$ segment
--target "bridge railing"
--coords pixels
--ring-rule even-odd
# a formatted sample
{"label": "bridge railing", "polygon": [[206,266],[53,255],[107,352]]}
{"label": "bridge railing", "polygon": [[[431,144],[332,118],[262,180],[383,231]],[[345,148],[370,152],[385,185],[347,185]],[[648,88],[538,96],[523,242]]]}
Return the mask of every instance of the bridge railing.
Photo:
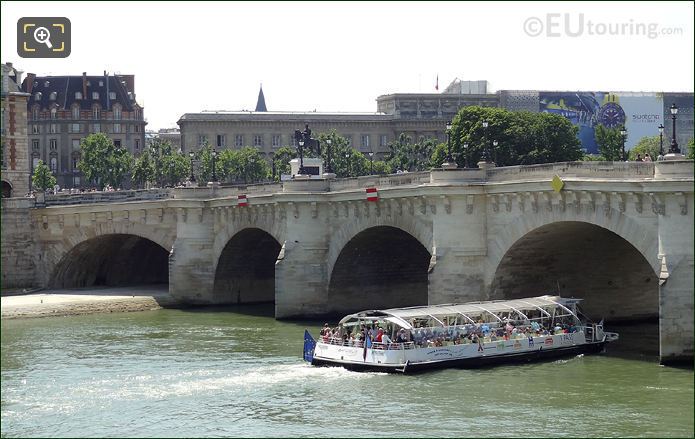
{"label": "bridge railing", "polygon": [[379,176],[366,176],[342,179],[330,180],[330,191],[340,191],[357,189],[375,186],[378,187],[389,187],[409,185],[418,185],[430,183],[430,171],[421,171],[419,172],[411,172],[400,174],[394,174]]}
{"label": "bridge railing", "polygon": [[486,181],[507,181],[543,178],[551,178],[556,174],[562,177],[571,177],[617,179],[627,179],[654,178],[655,162],[562,162],[560,163],[515,166],[486,169]]}
{"label": "bridge railing", "polygon": [[45,196],[45,206],[71,205],[101,203],[123,202],[136,201],[147,201],[171,198],[170,189],[152,189],[146,190],[141,190],[100,191],[91,192],[47,194]]}

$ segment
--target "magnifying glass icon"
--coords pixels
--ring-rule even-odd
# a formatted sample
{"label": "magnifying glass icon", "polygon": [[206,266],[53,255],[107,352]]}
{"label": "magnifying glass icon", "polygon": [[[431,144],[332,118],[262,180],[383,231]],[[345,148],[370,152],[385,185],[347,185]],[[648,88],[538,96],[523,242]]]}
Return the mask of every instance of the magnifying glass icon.
{"label": "magnifying glass icon", "polygon": [[44,27],[37,27],[33,34],[35,40],[40,44],[46,44],[49,49],[51,49],[52,45],[50,41],[50,33],[48,29]]}

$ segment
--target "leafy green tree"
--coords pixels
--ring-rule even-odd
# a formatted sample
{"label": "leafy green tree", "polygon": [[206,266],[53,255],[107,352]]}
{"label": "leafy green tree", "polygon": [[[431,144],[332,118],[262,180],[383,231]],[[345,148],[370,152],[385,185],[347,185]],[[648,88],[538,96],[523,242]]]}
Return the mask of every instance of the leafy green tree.
{"label": "leafy green tree", "polygon": [[43,191],[53,188],[57,184],[57,180],[53,175],[49,167],[40,159],[36,167],[35,167],[32,179],[33,186]]}
{"label": "leafy green tree", "polygon": [[190,173],[190,161],[183,153],[172,152],[172,153],[162,156],[160,161],[161,165],[160,171],[162,180],[165,186],[176,186],[187,179]]}
{"label": "leafy green tree", "polygon": [[149,182],[153,182],[155,179],[155,173],[154,164],[150,153],[147,149],[136,158],[133,167],[132,180],[133,184],[139,187],[144,187]]}
{"label": "leafy green tree", "polygon": [[692,137],[688,142],[687,147],[687,153],[686,158],[691,160],[695,159],[695,141]]}
{"label": "leafy green tree", "polygon": [[375,160],[373,163],[373,173],[376,175],[384,175],[391,174],[393,171],[387,161],[379,160]]}
{"label": "leafy green tree", "polygon": [[[490,154],[490,158],[498,166],[507,166],[580,160],[583,154],[577,135],[577,128],[564,117],[548,113],[514,112],[499,108],[471,106],[462,108],[452,121],[452,130],[451,134],[452,150],[457,163],[461,168],[467,160],[470,167],[482,160],[486,147]],[[432,165],[440,166],[446,154],[445,145],[435,150],[432,159]],[[483,120],[488,122],[488,128],[483,127]],[[497,140],[497,147],[492,143]]]}
{"label": "leafy green tree", "polygon": [[233,182],[254,183],[267,180],[270,173],[270,167],[257,148],[251,147],[245,147],[239,150],[225,150],[220,153],[217,160],[219,164],[218,168],[219,172],[218,178],[222,180]]}
{"label": "leafy green tree", "polygon": [[623,136],[620,133],[620,129],[616,128],[607,128],[601,125],[597,125],[595,129],[595,137],[600,155],[609,161],[620,161],[622,157]]}
{"label": "leafy green tree", "polygon": [[331,130],[327,133],[320,133],[317,138],[320,142],[321,148],[321,156],[324,161],[324,167],[328,162],[328,141],[330,138],[331,144],[331,162],[333,171],[337,177],[342,178],[365,174],[354,173],[363,169],[359,164],[361,160],[355,154],[363,155],[351,148],[346,137],[340,136],[335,130]]}
{"label": "leafy green tree", "polygon": [[389,144],[389,152],[386,159],[390,167],[394,171],[400,170],[415,171],[421,171],[431,168],[431,158],[438,142],[434,139],[423,139],[414,143],[410,137],[402,132],[397,139]]}
{"label": "leafy green tree", "polygon": [[94,133],[86,137],[82,142],[80,146],[81,150],[81,157],[78,163],[77,167],[83,174],[86,180],[92,182],[101,190],[107,184],[115,187],[119,187],[126,175],[130,173],[133,163],[133,157],[125,148],[117,147],[113,144],[112,140],[102,133]]}
{"label": "leafy green tree", "polygon": [[275,177],[276,181],[280,181],[281,175],[291,175],[291,168],[290,161],[297,157],[297,153],[295,149],[290,147],[285,146],[278,149],[273,156],[275,169]]}
{"label": "leafy green tree", "polygon": [[[199,150],[197,153],[197,158],[200,162],[200,170],[198,178],[204,183],[212,181],[213,159],[212,154],[213,148],[206,142]],[[220,168],[219,154],[218,157],[215,161],[215,172],[218,179],[220,178],[219,174]]]}
{"label": "leafy green tree", "polygon": [[648,136],[642,137],[639,141],[628,153],[628,160],[632,161],[636,160],[638,153],[643,159],[648,153],[654,162],[659,155],[660,143],[658,134],[657,136]]}

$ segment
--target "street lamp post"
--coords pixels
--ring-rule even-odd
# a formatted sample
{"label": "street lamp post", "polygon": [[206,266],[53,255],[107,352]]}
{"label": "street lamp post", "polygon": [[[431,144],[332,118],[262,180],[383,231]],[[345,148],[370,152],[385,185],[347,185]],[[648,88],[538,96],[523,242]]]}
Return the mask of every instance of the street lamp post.
{"label": "street lamp post", "polygon": [[468,160],[468,143],[464,143],[463,145],[464,155],[464,169],[468,168],[469,167]]}
{"label": "street lamp post", "polygon": [[627,131],[625,127],[626,126],[622,126],[620,130],[621,137],[622,141],[622,145],[621,154],[622,161],[627,161],[626,150],[625,152],[625,147],[627,136]]}
{"label": "street lamp post", "polygon": [[350,153],[346,153],[345,155],[347,167],[347,173],[346,177],[350,177],[351,172]]}
{"label": "street lamp post", "polygon": [[482,120],[482,126],[484,129],[484,135],[485,139],[484,144],[484,148],[482,158],[485,163],[489,163],[490,159],[490,153],[488,144],[487,139],[487,129],[489,125],[488,121],[484,120],[483,122]]}
{"label": "street lamp post", "polygon": [[447,154],[445,159],[445,163],[441,164],[443,169],[456,169],[457,165],[453,157],[451,144],[451,140],[450,136],[451,134],[452,124],[449,120],[446,125],[447,145]]}
{"label": "street lamp post", "polygon": [[663,124],[660,124],[658,128],[659,132],[660,143],[659,154],[659,160],[662,160],[664,155],[663,144],[663,136],[664,128]]}
{"label": "street lamp post", "polygon": [[374,152],[372,151],[368,152],[368,153],[370,160],[370,175],[373,175],[373,158]]}
{"label": "street lamp post", "polygon": [[216,163],[217,151],[214,149],[213,149],[211,154],[212,158],[212,182],[217,182],[216,169]]}
{"label": "street lamp post", "polygon": [[493,146],[494,161],[497,162],[497,147],[499,143],[497,140],[493,140],[492,144]]}
{"label": "street lamp post", "polygon": [[273,182],[275,181],[276,175],[276,169],[275,160],[275,156],[273,155],[271,159],[272,178]]}
{"label": "street lamp post", "polygon": [[670,110],[672,117],[672,133],[671,144],[669,150],[669,154],[680,154],[681,152],[678,144],[676,138],[676,123],[678,108],[674,102],[670,108]]}
{"label": "street lamp post", "polygon": [[332,147],[331,149],[332,141],[330,137],[326,139],[327,147],[327,156],[326,173],[331,174],[333,173],[332,164],[331,165],[332,157],[331,158],[332,151]]}
{"label": "street lamp post", "polygon": [[190,179],[189,177],[190,182],[195,183],[196,179],[195,180],[194,169],[194,164],[193,162],[195,154],[193,151],[191,151],[189,152],[190,162]]}

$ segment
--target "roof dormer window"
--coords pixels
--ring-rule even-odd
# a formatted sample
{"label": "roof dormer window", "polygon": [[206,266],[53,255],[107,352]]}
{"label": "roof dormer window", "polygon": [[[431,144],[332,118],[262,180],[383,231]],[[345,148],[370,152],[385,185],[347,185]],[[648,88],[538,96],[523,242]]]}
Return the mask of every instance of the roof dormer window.
{"label": "roof dormer window", "polygon": [[49,98],[51,101],[55,101],[57,98],[57,91],[56,93],[55,91],[50,93]]}
{"label": "roof dormer window", "polygon": [[94,100],[98,100],[99,98],[99,93],[97,92],[92,92],[92,99]]}
{"label": "roof dormer window", "polygon": [[75,93],[75,99],[80,100],[82,99],[82,93],[78,91],[76,92]]}
{"label": "roof dormer window", "polygon": [[42,97],[42,93],[41,92],[37,92],[34,96],[35,101],[40,101]]}
{"label": "roof dormer window", "polygon": [[109,98],[112,100],[116,100],[116,92],[112,91],[110,91],[109,94]]}
{"label": "roof dormer window", "polygon": [[50,81],[45,81],[44,84],[44,88],[48,88],[50,85]]}
{"label": "roof dormer window", "polygon": [[104,84],[102,80],[99,81],[99,86],[102,87],[103,87]]}

